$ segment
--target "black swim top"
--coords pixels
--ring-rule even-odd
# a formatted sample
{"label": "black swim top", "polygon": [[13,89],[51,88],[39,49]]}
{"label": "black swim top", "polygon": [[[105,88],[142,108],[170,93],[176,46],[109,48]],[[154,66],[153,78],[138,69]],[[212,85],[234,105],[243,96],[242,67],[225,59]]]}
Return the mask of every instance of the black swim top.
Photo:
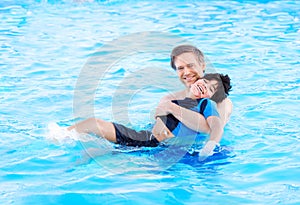
{"label": "black swim top", "polygon": [[[172,100],[172,102],[182,107],[192,110],[192,109],[197,107],[200,102],[201,102],[199,113],[203,115],[205,109],[207,104],[208,99],[204,99],[201,103],[202,98],[200,99],[184,98],[186,99],[180,100]],[[178,125],[178,124],[180,121],[171,114],[170,114],[163,116],[159,116],[159,117],[164,123],[168,129],[172,132]]]}

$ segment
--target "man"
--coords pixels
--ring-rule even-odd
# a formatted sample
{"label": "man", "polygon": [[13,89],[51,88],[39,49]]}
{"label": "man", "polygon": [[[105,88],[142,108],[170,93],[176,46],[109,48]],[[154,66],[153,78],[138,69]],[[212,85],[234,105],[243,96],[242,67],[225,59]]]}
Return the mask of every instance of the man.
{"label": "man", "polygon": [[[179,99],[183,99],[189,96],[190,90],[190,86],[194,83],[200,78],[204,76],[206,65],[203,53],[198,49],[191,45],[181,45],[174,48],[171,53],[171,66],[177,73],[179,80],[185,85],[186,89],[166,96],[162,98],[156,110],[156,116],[164,115],[168,114],[172,114],[183,123],[187,125],[192,129],[202,132],[206,133],[210,133],[210,129],[205,119],[201,114],[194,112],[190,110],[186,110],[182,111],[179,106],[175,107],[171,102],[171,100]],[[223,101],[217,104],[217,108],[221,119],[221,126],[222,130],[226,124],[229,120],[233,107],[231,100],[229,98],[225,98]]]}

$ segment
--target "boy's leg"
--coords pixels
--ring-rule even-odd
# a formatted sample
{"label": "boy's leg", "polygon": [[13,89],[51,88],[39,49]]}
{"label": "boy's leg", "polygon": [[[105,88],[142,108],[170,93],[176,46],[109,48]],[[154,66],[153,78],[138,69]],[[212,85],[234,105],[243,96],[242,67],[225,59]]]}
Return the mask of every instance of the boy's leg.
{"label": "boy's leg", "polygon": [[170,130],[169,130],[161,119],[161,118],[157,117],[159,118],[156,118],[156,122],[152,129],[152,132],[153,134],[160,143],[162,141],[169,138],[174,137],[174,136]]}
{"label": "boy's leg", "polygon": [[90,118],[86,120],[85,120],[68,127],[68,131],[69,130],[75,129],[78,133],[93,133],[106,139],[112,142],[116,142],[116,134],[114,125],[110,122],[105,121],[101,119],[94,118]]}

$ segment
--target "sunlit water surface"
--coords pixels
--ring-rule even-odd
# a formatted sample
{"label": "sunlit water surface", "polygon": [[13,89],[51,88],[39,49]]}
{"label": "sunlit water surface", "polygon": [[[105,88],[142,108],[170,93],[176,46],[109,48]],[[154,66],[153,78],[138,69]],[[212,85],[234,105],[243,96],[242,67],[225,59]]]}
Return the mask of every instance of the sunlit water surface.
{"label": "sunlit water surface", "polygon": [[[178,1],[171,2],[103,1],[84,3],[53,1],[5,1],[0,2],[0,60],[0,130],[1,152],[0,175],[0,204],[290,204],[299,204],[300,184],[299,104],[300,88],[300,5],[299,1]],[[95,138],[95,143],[71,141],[58,145],[45,139],[48,124],[55,122],[62,126],[67,126],[92,114],[103,119],[122,123],[137,129],[147,128],[153,121],[154,108],[163,95],[183,88],[169,65],[169,53],[172,47],[181,40],[198,46],[206,55],[210,62],[210,69],[231,75],[233,87],[230,97],[234,104],[234,111],[220,143],[228,150],[204,162],[198,162],[195,157],[184,157],[179,160],[177,152],[165,152],[159,149],[118,148],[103,140]],[[97,157],[92,160],[87,149],[94,150]],[[93,68],[97,69],[87,75],[83,72]],[[131,41],[117,41],[124,38]],[[129,48],[137,48],[135,52]]]}

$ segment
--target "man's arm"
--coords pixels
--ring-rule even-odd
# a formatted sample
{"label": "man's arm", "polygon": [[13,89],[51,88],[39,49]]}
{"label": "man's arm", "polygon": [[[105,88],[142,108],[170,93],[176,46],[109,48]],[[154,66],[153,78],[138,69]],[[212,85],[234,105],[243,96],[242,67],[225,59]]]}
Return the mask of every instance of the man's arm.
{"label": "man's arm", "polygon": [[165,102],[171,101],[177,99],[177,100],[180,99],[184,99],[185,97],[185,95],[186,91],[184,90],[181,91],[169,94],[160,99],[160,101],[155,111],[155,119],[158,115],[159,116],[167,115],[168,114],[165,109],[162,109],[163,106],[161,105],[165,104]]}
{"label": "man's arm", "polygon": [[[173,114],[176,118],[188,127],[196,131],[207,133],[208,133],[212,130],[211,129],[208,124],[204,117],[200,114],[195,112],[188,109],[183,108],[171,102],[171,100],[180,99],[184,99],[186,96],[186,91],[185,90],[172,94],[170,94],[162,98],[160,102],[156,109],[155,117],[169,114],[169,113]],[[230,118],[233,109],[233,105],[231,100],[229,98],[225,98],[222,102],[217,104],[217,108],[219,113],[221,122],[220,127],[223,130],[225,126],[228,122]]]}
{"label": "man's arm", "polygon": [[161,114],[164,115],[171,114],[181,122],[188,127],[193,130],[198,131],[196,132],[209,133],[210,129],[207,122],[202,114],[196,112],[182,107],[168,100],[167,100],[160,103],[157,108],[158,110],[162,111]]}

